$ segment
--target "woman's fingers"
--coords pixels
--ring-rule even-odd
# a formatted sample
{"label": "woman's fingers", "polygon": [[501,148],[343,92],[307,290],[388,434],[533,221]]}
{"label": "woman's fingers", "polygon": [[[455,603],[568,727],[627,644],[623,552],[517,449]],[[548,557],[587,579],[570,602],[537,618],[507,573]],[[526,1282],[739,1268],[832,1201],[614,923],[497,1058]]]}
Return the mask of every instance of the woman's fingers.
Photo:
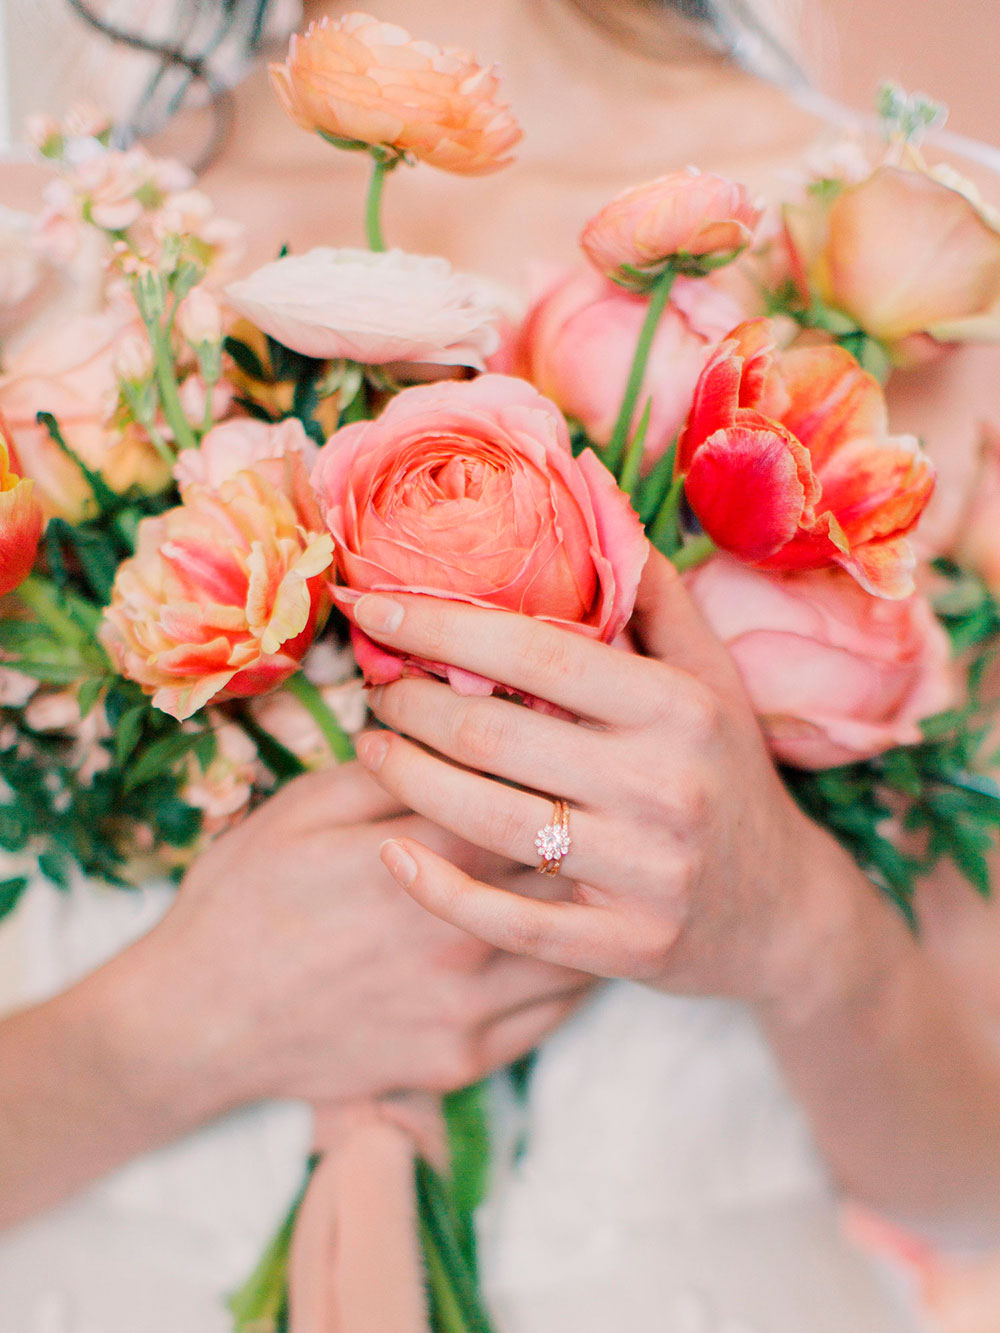
{"label": "woman's fingers", "polygon": [[428,911],[498,948],[599,976],[644,976],[644,959],[660,959],[677,930],[663,925],[655,941],[647,930],[640,948],[626,919],[610,908],[563,901],[549,902],[523,897],[477,882],[415,841],[389,839],[379,851],[383,862],[403,888]]}
{"label": "woman's fingers", "polygon": [[552,703],[575,715],[612,725],[641,723],[650,713],[653,679],[646,662],[578,634],[523,616],[429,596],[385,596],[368,593],[354,604],[351,613],[359,626],[380,643],[431,662],[444,662]]}
{"label": "woman's fingers", "polygon": [[[531,793],[520,791],[477,773],[461,769],[402,737],[389,732],[369,732],[357,739],[358,757],[377,774],[379,780],[395,797],[436,824],[481,847],[529,866],[544,861],[535,846],[536,835],[553,820],[553,801]],[[589,836],[595,818],[577,810],[570,815],[571,847],[562,864],[568,875],[588,882],[599,881],[608,866]]]}
{"label": "woman's fingers", "polygon": [[580,1003],[583,992],[577,993],[529,1006],[513,1012],[484,1030],[479,1040],[476,1056],[481,1077],[514,1061],[529,1052],[566,1019]]}
{"label": "woman's fingers", "polygon": [[470,698],[459,695],[443,682],[410,678],[372,690],[371,707],[376,716],[393,729],[433,748],[462,765],[577,802],[587,801],[599,795],[608,778],[597,750],[603,733],[531,710],[499,698]]}

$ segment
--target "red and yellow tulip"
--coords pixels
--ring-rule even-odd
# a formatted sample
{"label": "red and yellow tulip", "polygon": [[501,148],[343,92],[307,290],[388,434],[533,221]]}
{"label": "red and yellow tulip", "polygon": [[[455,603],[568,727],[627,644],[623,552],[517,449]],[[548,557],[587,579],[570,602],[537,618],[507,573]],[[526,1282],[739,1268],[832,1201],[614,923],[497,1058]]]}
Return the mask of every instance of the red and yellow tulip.
{"label": "red and yellow tulip", "polygon": [[879,383],[845,350],[835,346],[804,347],[777,353],[769,321],[757,318],[736,328],[709,360],[696,388],[692,411],[678,444],[678,469],[686,476],[685,497],[711,540],[747,564],[771,570],[816,569],[838,565],[871,594],[899,598],[913,592],[913,558],[907,539],[930,497],[934,482],[933,468],[913,437],[889,435],[885,400]]}

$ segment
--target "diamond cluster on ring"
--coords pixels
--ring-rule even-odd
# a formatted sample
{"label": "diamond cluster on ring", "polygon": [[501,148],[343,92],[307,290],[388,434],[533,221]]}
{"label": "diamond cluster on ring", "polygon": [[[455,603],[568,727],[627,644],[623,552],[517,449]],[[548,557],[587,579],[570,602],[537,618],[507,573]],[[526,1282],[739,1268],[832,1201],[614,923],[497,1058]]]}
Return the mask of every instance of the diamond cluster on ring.
{"label": "diamond cluster on ring", "polygon": [[560,860],[567,855],[570,849],[570,836],[568,828],[561,825],[549,824],[538,832],[535,842],[535,847],[539,855],[546,861]]}

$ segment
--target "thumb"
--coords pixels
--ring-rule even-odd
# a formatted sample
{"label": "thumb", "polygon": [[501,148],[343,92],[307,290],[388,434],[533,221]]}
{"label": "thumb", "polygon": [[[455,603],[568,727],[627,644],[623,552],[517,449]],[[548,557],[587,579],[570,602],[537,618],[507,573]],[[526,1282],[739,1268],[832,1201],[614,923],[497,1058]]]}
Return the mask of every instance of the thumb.
{"label": "thumb", "polygon": [[661,552],[651,547],[643,573],[630,626],[641,653],[668,663],[721,688],[732,688],[738,681],[735,666],[727,650],[711,629],[692,599],[681,574]]}

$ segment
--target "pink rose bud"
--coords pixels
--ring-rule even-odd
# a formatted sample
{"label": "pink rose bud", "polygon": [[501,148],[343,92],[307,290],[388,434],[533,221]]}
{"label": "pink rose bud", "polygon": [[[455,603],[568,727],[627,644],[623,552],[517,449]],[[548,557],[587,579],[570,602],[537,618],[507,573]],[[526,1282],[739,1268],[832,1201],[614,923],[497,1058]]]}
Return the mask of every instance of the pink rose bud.
{"label": "pink rose bud", "polygon": [[[629,620],[648,549],[640,521],[608,471],[589,450],[574,460],[563,414],[523,380],[489,374],[470,381],[448,381],[405,389],[393,398],[377,420],[342,427],[322,449],[312,480],[335,546],[335,571],[343,589],[337,599],[349,617],[358,595],[369,590],[413,592],[524,613],[609,643]],[[369,683],[383,683],[407,675],[441,674],[460,692],[490,694],[495,682],[437,663],[405,659],[376,644],[355,627],[353,637],[358,662]]]}
{"label": "pink rose bud", "polygon": [[866,759],[893,747],[916,744],[922,739],[919,722],[954,705],[955,693],[948,638],[927,601],[918,595],[894,602],[870,596],[845,573],[833,570],[790,575],[770,575],[751,570],[726,557],[716,557],[688,576],[688,587],[697,606],[733,656],[773,753],[782,761],[802,768],[821,769]]}
{"label": "pink rose bud", "polygon": [[203,286],[196,286],[181,302],[177,312],[176,321],[177,327],[182,337],[195,347],[205,343],[213,344],[221,342],[223,334],[221,311],[217,299]]}
{"label": "pink rose bud", "polygon": [[119,567],[99,638],[120,672],[151,694],[154,705],[183,721],[215,698],[251,696],[271,690],[295,671],[329,608],[326,573],[332,556],[332,540],[324,530],[300,455],[292,454],[240,471],[216,491],[194,485],[185,492],[183,504],[140,523],[136,554]]}
{"label": "pink rose bud", "polygon": [[355,11],[335,20],[327,17],[311,23],[304,34],[292,36],[286,61],[269,66],[272,85],[285,111],[303,128],[355,146],[383,147],[400,154],[408,154],[444,170],[467,175],[487,174],[507,165],[522,134],[508,107],[496,101],[499,81],[493,70],[480,66],[469,52],[412,39],[404,29]]}
{"label": "pink rose bud", "polygon": [[723,177],[689,167],[627,190],[615,198],[585,225],[579,242],[596,269],[626,287],[645,291],[666,267],[697,276],[731,262],[751,243],[763,210],[752,201],[746,188]]}
{"label": "pink rose bud", "polygon": [[[531,309],[518,336],[512,361],[514,368],[560,406],[566,414],[580,422],[593,442],[603,447],[610,441],[648,305],[638,294],[627,292],[587,267],[567,273],[550,285]],[[711,350],[743,316],[736,302],[707,282],[678,277],[656,332],[638,402],[652,401],[645,443],[646,462],[658,459],[676,435],[688,414],[694,389]]]}
{"label": "pink rose bud", "polygon": [[115,373],[119,379],[131,383],[142,383],[148,380],[153,372],[153,356],[148,337],[140,332],[125,334],[118,346],[114,360]]}

